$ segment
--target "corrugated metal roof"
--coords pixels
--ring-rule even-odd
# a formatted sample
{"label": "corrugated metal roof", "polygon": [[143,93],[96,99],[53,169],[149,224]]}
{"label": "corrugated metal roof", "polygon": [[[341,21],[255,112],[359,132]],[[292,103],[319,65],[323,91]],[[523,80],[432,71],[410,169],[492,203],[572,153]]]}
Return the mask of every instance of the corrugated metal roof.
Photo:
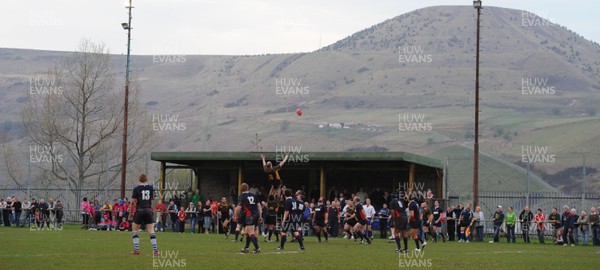
{"label": "corrugated metal roof", "polygon": [[[443,169],[443,165],[440,160],[405,152],[303,152],[299,153],[289,153],[293,155],[295,154],[308,156],[311,161],[403,161],[435,168]],[[151,159],[155,161],[162,161],[177,164],[187,164],[194,161],[249,161],[260,160],[260,156],[261,152],[151,152]],[[269,152],[264,153],[267,159],[274,160],[276,155],[283,155],[278,153]]]}

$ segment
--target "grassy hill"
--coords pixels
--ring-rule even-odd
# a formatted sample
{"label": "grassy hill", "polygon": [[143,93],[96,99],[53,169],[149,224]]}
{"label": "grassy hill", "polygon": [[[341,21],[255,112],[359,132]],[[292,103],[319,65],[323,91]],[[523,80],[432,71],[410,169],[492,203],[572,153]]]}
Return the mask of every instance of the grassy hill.
{"label": "grassy hill", "polygon": [[[262,141],[260,147],[265,151],[275,151],[275,146],[295,146],[307,151],[342,151],[376,146],[395,151],[404,151],[439,157],[464,155],[464,145],[472,144],[474,103],[475,13],[470,6],[439,6],[414,11],[380,23],[313,53],[245,56],[133,56],[133,74],[140,80],[142,88],[141,98],[151,115],[174,114],[188,127],[184,132],[162,132],[162,142],[154,151],[256,150],[251,142],[258,133]],[[596,106],[600,101],[600,46],[555,23],[537,26],[523,24],[521,10],[487,7],[482,15],[481,94],[481,150],[508,163],[519,164],[524,146],[546,146],[556,156],[570,156],[598,149],[600,142],[600,122],[596,114]],[[19,135],[19,112],[32,75],[42,73],[70,53],[11,49],[0,49],[0,121],[5,129]],[[535,166],[536,172],[551,181],[581,165],[580,159],[564,158],[549,166]],[[416,116],[432,127],[426,132],[402,132],[399,127],[405,116]],[[512,167],[490,160],[492,168],[510,176],[511,186],[522,188],[524,177]],[[119,78],[124,77],[124,55],[113,55],[114,73]],[[600,176],[591,169],[588,181],[593,190],[600,191]],[[587,166],[594,169],[600,168],[600,157],[588,152]],[[458,189],[469,184],[465,179],[452,179]],[[327,123],[345,123],[346,129],[328,128]],[[552,89],[554,94],[529,92],[539,88]],[[573,184],[556,184],[577,190],[580,181]],[[305,114],[299,118],[293,111],[301,107]],[[117,81],[115,88],[121,88],[123,81]],[[13,135],[17,144],[21,136]]]}

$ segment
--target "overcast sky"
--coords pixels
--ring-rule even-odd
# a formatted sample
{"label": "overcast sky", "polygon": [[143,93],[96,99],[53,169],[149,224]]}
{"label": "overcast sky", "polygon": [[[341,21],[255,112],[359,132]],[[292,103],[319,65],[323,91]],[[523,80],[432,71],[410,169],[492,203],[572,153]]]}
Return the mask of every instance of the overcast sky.
{"label": "overcast sky", "polygon": [[[224,54],[228,55],[274,53],[309,52],[330,44],[361,30],[390,18],[421,8],[439,5],[472,5],[472,0],[250,0],[133,0],[132,54]],[[126,53],[126,33],[119,24],[128,20],[124,0],[0,0],[0,47],[70,51],[75,50],[80,40],[85,37],[97,42],[104,42],[113,54]],[[483,0],[483,6],[496,6],[530,11],[572,30],[588,39],[600,42],[600,0]]]}

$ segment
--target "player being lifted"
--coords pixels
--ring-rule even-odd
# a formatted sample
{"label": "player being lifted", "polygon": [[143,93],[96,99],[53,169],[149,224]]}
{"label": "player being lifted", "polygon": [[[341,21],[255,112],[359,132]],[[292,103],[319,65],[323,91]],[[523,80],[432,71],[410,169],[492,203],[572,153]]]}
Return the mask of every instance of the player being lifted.
{"label": "player being lifted", "polygon": [[139,255],[139,238],[138,233],[141,225],[144,224],[150,236],[150,240],[153,250],[153,256],[160,256],[157,246],[157,242],[154,228],[152,206],[152,202],[154,194],[153,190],[153,186],[148,184],[148,180],[145,174],[140,174],[139,179],[140,185],[136,186],[133,191],[129,211],[129,220],[133,220],[133,224],[132,228],[134,251],[130,254]]}
{"label": "player being lifted", "polygon": [[327,229],[328,213],[328,209],[323,202],[324,198],[319,196],[318,204],[314,208],[313,226],[314,230],[319,242],[321,242],[321,232],[322,230],[324,235],[326,243],[328,240],[328,233]]}
{"label": "player being lifted", "polygon": [[270,161],[266,162],[265,157],[262,153],[261,156],[262,161],[263,165],[264,172],[268,174],[267,175],[269,182],[272,186],[272,190],[271,194],[275,193],[276,194],[281,194],[282,181],[278,172],[283,166],[287,160],[288,159],[288,155],[286,155],[282,161],[277,165],[275,167]]}
{"label": "player being lifted", "polygon": [[[284,203],[284,214],[281,225],[282,229],[280,246],[276,250],[283,250],[285,243],[287,239],[287,233],[292,233],[293,237],[297,240],[300,246],[300,250],[305,251],[303,240],[302,231],[302,220],[304,212],[304,203],[299,200],[292,198],[292,192],[289,188],[284,190],[284,195],[286,199]],[[302,194],[297,191],[296,196],[301,198]]]}
{"label": "player being lifted", "polygon": [[260,253],[260,249],[257,238],[258,231],[258,227],[257,225],[261,223],[262,209],[258,196],[249,192],[249,188],[248,184],[244,183],[241,186],[242,193],[238,200],[238,204],[235,209],[234,218],[240,217],[241,220],[237,220],[238,225],[239,223],[245,224],[244,232],[242,233],[246,235],[246,243],[244,248],[239,252],[243,253],[247,253],[251,241],[255,248],[253,253]]}

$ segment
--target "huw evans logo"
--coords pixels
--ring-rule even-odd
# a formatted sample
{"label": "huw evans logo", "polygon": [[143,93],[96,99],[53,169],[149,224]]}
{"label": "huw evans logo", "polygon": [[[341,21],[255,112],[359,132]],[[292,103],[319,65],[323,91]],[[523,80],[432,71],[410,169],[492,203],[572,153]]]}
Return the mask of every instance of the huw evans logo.
{"label": "huw evans logo", "polygon": [[400,192],[399,193],[399,198],[403,198],[408,195],[408,198],[423,196],[426,192],[425,186],[425,182],[413,182],[412,185],[407,182],[400,182],[399,185]]}
{"label": "huw evans logo", "polygon": [[55,147],[41,146],[37,145],[33,145],[29,147],[29,158],[31,163],[54,163],[52,164],[63,163],[64,159],[63,155],[59,154]]}
{"label": "huw evans logo", "polygon": [[399,56],[399,63],[403,64],[410,63],[431,63],[433,59],[432,55],[426,54],[423,46],[398,46]]}
{"label": "huw evans logo", "polygon": [[555,154],[550,154],[548,146],[522,146],[521,150],[522,154],[521,161],[524,163],[529,163],[548,164],[555,163]]}
{"label": "huw evans logo", "polygon": [[407,268],[411,269],[418,268],[430,268],[433,266],[432,259],[425,258],[425,251],[415,251],[411,250],[406,253],[399,253],[399,268]]}
{"label": "huw evans logo", "polygon": [[29,93],[30,95],[55,94],[62,94],[64,90],[62,86],[59,86],[57,82],[55,77],[51,76],[30,76]]}
{"label": "huw evans logo", "polygon": [[153,268],[174,268],[176,267],[181,268],[185,268],[187,265],[186,259],[179,258],[179,251],[169,250],[159,252],[161,253],[157,256],[152,256],[152,262]]}
{"label": "huw evans logo", "polygon": [[531,77],[529,78],[522,78],[522,85],[521,89],[522,95],[554,95],[556,92],[556,87],[548,85],[548,78],[543,78]]}
{"label": "huw evans logo", "polygon": [[310,91],[308,86],[303,85],[303,82],[301,78],[275,78],[275,91],[277,95],[308,95]]}
{"label": "huw evans logo", "polygon": [[291,146],[276,146],[276,159],[275,157],[276,163],[282,162],[287,154],[288,158],[287,163],[308,163],[310,160],[309,155],[307,154],[302,153],[302,147],[300,146],[293,146],[289,145]]}
{"label": "huw evans logo", "polygon": [[535,14],[536,13],[526,11],[522,11],[521,16],[522,26],[525,27],[548,27],[553,26],[553,23],[548,19],[547,12],[536,12],[540,14],[540,16],[539,16]]}
{"label": "huw evans logo", "polygon": [[154,131],[163,132],[181,132],[186,131],[187,124],[179,121],[179,114],[152,114],[152,127]]}
{"label": "huw evans logo", "polygon": [[428,132],[432,131],[432,123],[425,121],[425,114],[399,114],[399,122],[398,131],[403,132]]}
{"label": "huw evans logo", "polygon": [[[186,56],[187,55],[176,53],[180,50],[174,46],[160,46],[156,47],[153,47],[152,50],[153,51],[152,58],[152,62],[155,63],[184,63],[187,61]],[[166,54],[162,53],[165,52],[172,52],[174,53]]]}

